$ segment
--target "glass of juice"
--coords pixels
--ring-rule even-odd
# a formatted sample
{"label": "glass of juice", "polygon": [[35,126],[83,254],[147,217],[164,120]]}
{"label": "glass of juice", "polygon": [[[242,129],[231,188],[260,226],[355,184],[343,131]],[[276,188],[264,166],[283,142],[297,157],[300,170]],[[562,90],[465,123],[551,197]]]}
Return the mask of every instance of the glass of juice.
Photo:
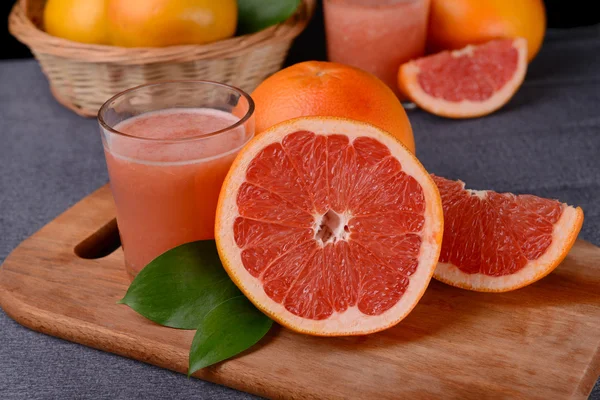
{"label": "glass of juice", "polygon": [[220,83],[205,81],[171,81],[143,85],[125,91],[108,100],[100,109],[98,116],[112,192],[117,210],[117,222],[125,257],[126,271],[131,279],[153,259],[169,249],[188,242],[214,238],[215,213],[219,191],[230,166],[237,153],[254,135],[254,104],[250,96],[239,89]]}
{"label": "glass of juice", "polygon": [[375,75],[384,82],[402,99],[398,89],[397,78],[399,66],[405,62],[424,55],[425,51],[430,0],[324,0],[324,11],[328,56],[329,60],[357,67]]}

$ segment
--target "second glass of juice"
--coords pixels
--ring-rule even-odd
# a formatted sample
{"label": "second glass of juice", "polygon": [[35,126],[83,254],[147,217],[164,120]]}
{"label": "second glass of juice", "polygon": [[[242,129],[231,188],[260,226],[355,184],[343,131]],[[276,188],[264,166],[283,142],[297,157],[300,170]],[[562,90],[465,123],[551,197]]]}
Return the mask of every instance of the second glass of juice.
{"label": "second glass of juice", "polygon": [[426,36],[430,5],[430,0],[324,0],[324,12],[327,40],[328,60],[357,67],[375,75],[383,81],[401,98],[397,83],[398,70],[400,65],[410,60],[425,55]]}
{"label": "second glass of juice", "polygon": [[126,270],[131,279],[153,259],[169,249],[188,242],[214,238],[215,211],[220,188],[232,162],[239,151],[254,135],[253,102],[249,95],[239,89],[220,83],[205,81],[174,81],[144,85],[125,91],[108,100],[101,108],[98,115],[112,192],[117,210],[117,222],[125,257]]}

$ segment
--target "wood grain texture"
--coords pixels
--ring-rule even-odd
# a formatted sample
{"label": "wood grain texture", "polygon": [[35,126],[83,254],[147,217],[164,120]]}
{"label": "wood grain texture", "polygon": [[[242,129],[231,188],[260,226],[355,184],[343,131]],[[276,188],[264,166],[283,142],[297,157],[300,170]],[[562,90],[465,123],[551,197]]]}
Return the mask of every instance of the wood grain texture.
{"label": "wood grain texture", "polygon": [[[600,373],[600,248],[579,240],[568,257],[556,271],[538,283],[512,293],[492,294],[469,292],[433,282],[414,311],[396,327],[374,335],[345,338],[319,338],[299,335],[276,326],[257,346],[235,358],[197,372],[196,377],[271,398],[324,399],[350,398],[379,399],[414,398],[477,399],[481,398],[586,399]],[[20,245],[6,260],[0,271],[0,306],[16,321],[34,330],[183,373],[187,369],[188,352],[194,332],[161,327],[146,320],[127,307],[116,303],[124,294],[128,285],[120,249],[100,259],[85,259],[76,255],[74,248],[99,230],[105,241],[115,212],[109,189],[105,186],[81,201]],[[89,240],[78,250],[80,254],[91,249]]]}

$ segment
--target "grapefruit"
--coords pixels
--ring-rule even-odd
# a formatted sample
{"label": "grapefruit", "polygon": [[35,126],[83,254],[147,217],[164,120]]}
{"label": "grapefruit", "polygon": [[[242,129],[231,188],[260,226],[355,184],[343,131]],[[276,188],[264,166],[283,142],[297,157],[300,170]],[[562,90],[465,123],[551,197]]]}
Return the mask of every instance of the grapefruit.
{"label": "grapefruit", "polygon": [[517,195],[487,191],[466,190],[463,182],[432,176],[441,194],[444,213],[445,230],[439,263],[434,275],[436,279],[451,285],[476,291],[493,292],[503,292],[521,288],[542,278],[554,270],[565,257],[575,242],[583,222],[583,210],[556,201],[529,195]]}
{"label": "grapefruit", "polygon": [[252,94],[255,104],[255,117],[257,134],[276,124],[293,118],[305,116],[330,116],[348,118],[372,124],[390,133],[397,138],[410,150],[414,153],[415,147],[412,129],[405,111],[397,97],[390,88],[375,76],[359,69],[341,64],[329,62],[308,61],[293,65],[276,73],[261,83]]}
{"label": "grapefruit", "polygon": [[244,147],[235,160],[223,184],[217,208],[215,234],[218,251],[224,267],[233,281],[256,306],[279,323],[295,331],[322,336],[360,335],[383,330],[399,322],[410,312],[424,293],[437,262],[441,245],[443,222],[441,201],[435,184],[414,155],[394,137],[374,126],[356,121],[327,117],[306,117],[283,122],[258,135]]}
{"label": "grapefruit", "polygon": [[45,5],[44,12],[44,27],[47,33],[54,36],[78,42],[96,44],[109,44],[109,36],[106,24],[106,0],[48,0]]}
{"label": "grapefruit", "polygon": [[432,0],[431,4],[429,29],[427,38],[428,42],[428,49],[432,52],[460,49],[470,44],[480,44],[494,39],[524,37],[527,41],[529,50],[528,60],[531,61],[537,54],[542,44],[546,28],[546,17],[544,5],[542,0]]}
{"label": "grapefruit", "polygon": [[471,118],[486,115],[499,109],[511,99],[523,82],[527,68],[527,45],[523,38],[491,41],[477,46],[468,46],[460,50],[447,51],[408,62],[401,66],[398,74],[399,88],[408,97],[423,109],[436,115],[452,118]]}
{"label": "grapefruit", "polygon": [[107,16],[113,44],[117,46],[130,47],[158,47],[188,44],[204,44],[232,37],[236,31],[238,10],[236,0],[107,0]]}

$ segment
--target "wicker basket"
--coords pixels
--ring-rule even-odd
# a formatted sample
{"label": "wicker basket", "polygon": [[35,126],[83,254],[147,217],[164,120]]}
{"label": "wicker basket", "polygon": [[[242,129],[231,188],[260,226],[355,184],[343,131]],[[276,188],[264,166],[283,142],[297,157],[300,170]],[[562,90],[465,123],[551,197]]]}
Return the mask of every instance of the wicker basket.
{"label": "wicker basket", "polygon": [[18,39],[29,47],[49,80],[53,95],[63,105],[84,116],[96,116],[98,109],[108,98],[128,88],[152,81],[183,79],[203,79],[226,83],[250,92],[264,79],[281,68],[290,46],[295,37],[304,29],[314,10],[316,0],[303,0],[299,10],[285,22],[253,34],[236,37],[205,45],[187,45],[156,48],[125,48],[113,46],[84,44],[51,36],[42,30],[45,0],[18,0],[9,17],[9,30]]}

